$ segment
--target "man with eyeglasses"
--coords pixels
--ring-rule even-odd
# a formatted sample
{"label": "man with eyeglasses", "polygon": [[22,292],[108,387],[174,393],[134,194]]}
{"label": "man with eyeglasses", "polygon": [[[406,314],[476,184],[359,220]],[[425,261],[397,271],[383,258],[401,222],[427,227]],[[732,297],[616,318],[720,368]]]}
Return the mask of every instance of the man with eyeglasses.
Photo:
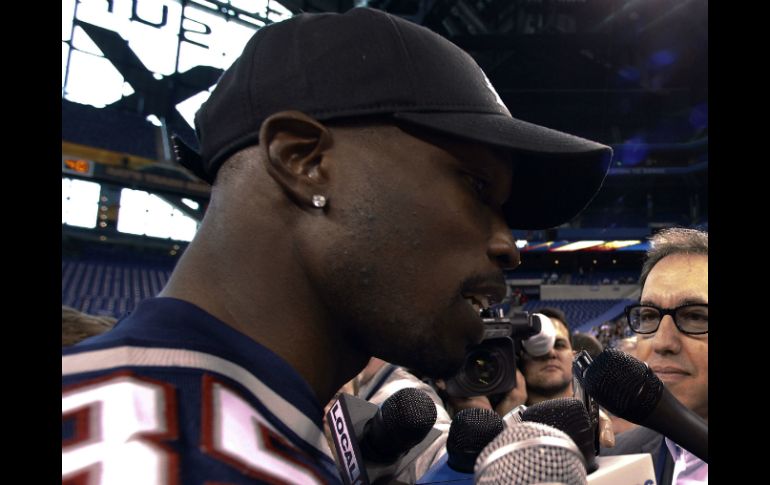
{"label": "man with eyeglasses", "polygon": [[[672,228],[660,232],[651,238],[651,248],[642,269],[640,280],[642,288],[640,303],[626,307],[626,318],[629,326],[637,335],[636,357],[646,362],[677,399],[708,422],[708,233],[694,229]],[[641,427],[617,436],[616,447],[602,451],[602,455],[616,455],[649,452],[653,457],[658,485],[708,483],[708,465],[657,432]]]}

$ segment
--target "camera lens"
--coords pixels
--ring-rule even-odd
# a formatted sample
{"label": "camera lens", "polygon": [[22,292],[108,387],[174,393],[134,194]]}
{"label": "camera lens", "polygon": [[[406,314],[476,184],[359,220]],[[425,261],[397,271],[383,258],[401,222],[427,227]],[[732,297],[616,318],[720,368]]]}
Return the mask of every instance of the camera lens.
{"label": "camera lens", "polygon": [[515,355],[515,342],[510,337],[486,338],[479,345],[469,347],[462,367],[458,373],[447,381],[447,392],[449,396],[464,397],[476,396],[507,392],[514,387],[516,382],[515,377],[516,360]]}
{"label": "camera lens", "polygon": [[486,349],[480,349],[470,354],[467,358],[465,368],[465,372],[472,383],[481,386],[487,386],[500,379],[501,375],[500,368],[500,358]]}

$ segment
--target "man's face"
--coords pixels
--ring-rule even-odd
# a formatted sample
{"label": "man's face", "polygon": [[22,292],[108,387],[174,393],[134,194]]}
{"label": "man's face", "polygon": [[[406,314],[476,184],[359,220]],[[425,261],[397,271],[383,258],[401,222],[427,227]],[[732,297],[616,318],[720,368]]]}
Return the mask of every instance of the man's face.
{"label": "man's face", "polygon": [[483,326],[477,310],[467,299],[482,300],[491,293],[498,300],[506,294],[502,266],[515,267],[519,261],[518,251],[500,210],[510,191],[512,162],[484,145],[403,131],[393,125],[367,129],[333,127],[330,199],[323,233],[313,237],[314,251],[318,251],[319,288],[342,340],[365,353],[439,377],[450,377],[464,361],[466,347],[481,340]]}
{"label": "man's face", "polygon": [[[647,363],[678,400],[705,419],[708,419],[708,334],[696,335],[685,335],[677,329],[671,316],[664,316],[656,333],[649,335],[638,335],[637,341],[636,356]],[[689,303],[708,303],[708,257],[704,255],[672,255],[664,258],[655,265],[649,274],[641,294],[641,303],[655,305],[661,308],[672,308]]]}
{"label": "man's face", "polygon": [[572,382],[572,369],[573,353],[566,325],[558,319],[551,317],[556,331],[556,337],[553,348],[546,355],[535,357],[529,355],[526,351],[522,352],[523,366],[523,373],[528,391],[543,396],[555,396],[565,391]]}

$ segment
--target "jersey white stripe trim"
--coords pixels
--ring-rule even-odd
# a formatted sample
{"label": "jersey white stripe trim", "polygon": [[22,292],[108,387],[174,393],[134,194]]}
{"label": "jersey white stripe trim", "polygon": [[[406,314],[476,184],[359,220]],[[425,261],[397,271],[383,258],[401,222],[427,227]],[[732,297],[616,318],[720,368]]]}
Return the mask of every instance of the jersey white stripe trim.
{"label": "jersey white stripe trim", "polygon": [[303,440],[333,461],[330,449],[323,433],[309,418],[243,367],[214,355],[201,352],[168,348],[150,348],[127,346],[113,348],[62,356],[62,376],[97,371],[126,366],[144,367],[148,366],[171,367],[184,367],[212,371],[230,378],[239,383],[259,398],[271,412]]}

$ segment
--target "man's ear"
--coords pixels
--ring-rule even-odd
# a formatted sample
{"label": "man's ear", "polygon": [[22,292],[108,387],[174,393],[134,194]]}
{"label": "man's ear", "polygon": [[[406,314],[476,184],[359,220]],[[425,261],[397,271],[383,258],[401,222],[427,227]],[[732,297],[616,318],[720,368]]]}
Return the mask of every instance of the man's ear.
{"label": "man's ear", "polygon": [[273,114],[261,124],[259,145],[265,151],[268,172],[290,197],[302,205],[313,206],[313,195],[329,196],[326,192],[328,178],[327,165],[324,160],[325,151],[332,146],[332,135],[328,128],[316,120],[298,111],[284,111]]}

